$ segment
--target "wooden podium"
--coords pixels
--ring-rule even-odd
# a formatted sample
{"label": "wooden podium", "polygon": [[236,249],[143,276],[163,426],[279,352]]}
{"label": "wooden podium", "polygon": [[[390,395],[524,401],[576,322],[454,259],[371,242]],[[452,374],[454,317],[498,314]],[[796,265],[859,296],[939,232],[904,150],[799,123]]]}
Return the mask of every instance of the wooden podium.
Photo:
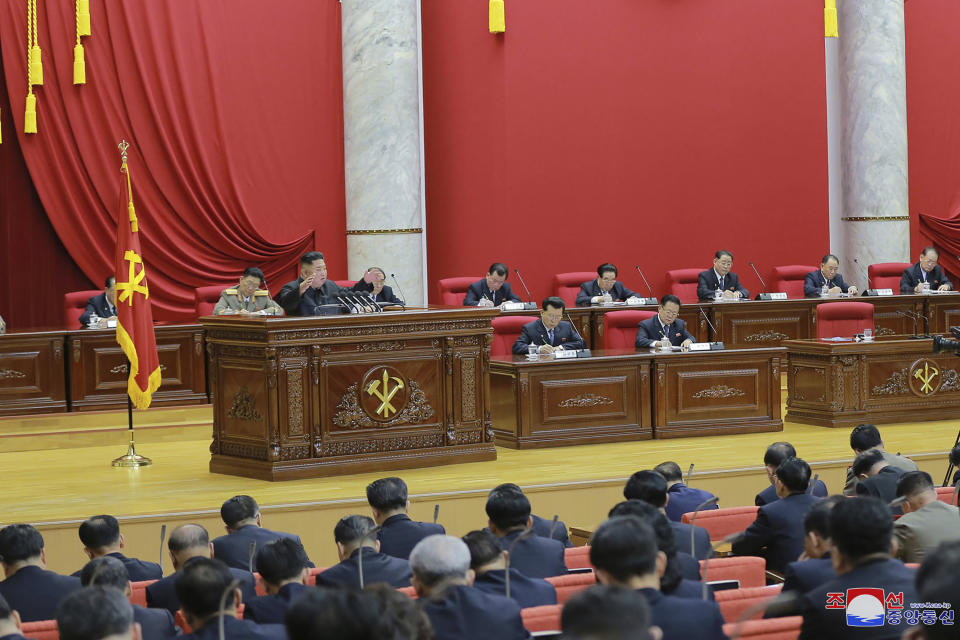
{"label": "wooden podium", "polygon": [[492,335],[491,320],[499,310],[467,308],[411,310],[373,314],[293,318],[222,316],[200,318],[206,332],[209,380],[214,416],[210,471],[269,480],[281,480],[496,459],[490,411],[488,336]]}

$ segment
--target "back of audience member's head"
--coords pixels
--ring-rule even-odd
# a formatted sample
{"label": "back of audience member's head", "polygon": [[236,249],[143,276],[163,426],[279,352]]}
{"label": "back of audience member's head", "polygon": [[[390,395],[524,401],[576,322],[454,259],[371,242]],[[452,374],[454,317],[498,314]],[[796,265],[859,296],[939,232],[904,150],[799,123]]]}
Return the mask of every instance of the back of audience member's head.
{"label": "back of audience member's head", "polygon": [[407,595],[383,583],[379,583],[366,587],[365,591],[378,601],[379,606],[383,612],[383,617],[389,619],[396,635],[390,640],[432,640],[435,635],[429,619],[418,604]]}
{"label": "back of audience member's head", "polygon": [[850,447],[855,451],[865,451],[882,444],[882,440],[877,427],[871,424],[864,423],[857,426],[852,430],[850,437]]}
{"label": "back of audience member's head", "polygon": [[360,515],[350,515],[340,519],[335,527],[334,532],[335,542],[347,548],[351,548],[365,544],[373,545],[375,541],[375,536],[370,535],[376,527],[376,524],[371,517]]}
{"label": "back of audience member's head", "polygon": [[209,535],[207,531],[203,526],[196,524],[188,524],[177,527],[171,534],[167,543],[169,551],[176,554],[195,549],[209,549],[210,543]]}
{"label": "back of audience member's head", "polygon": [[667,483],[665,477],[653,470],[641,470],[633,474],[628,480],[623,491],[624,497],[628,500],[636,499],[646,501],[658,508],[664,507],[667,501]]}
{"label": "back of audience member's head", "polygon": [[44,547],[44,540],[39,531],[31,525],[25,524],[11,524],[0,529],[0,560],[7,565],[12,565],[19,562],[38,559],[42,554]]}
{"label": "back of audience member's head", "polygon": [[590,555],[591,564],[600,572],[604,572],[618,582],[625,582],[633,578],[657,573],[657,561],[659,553],[655,533],[651,526],[636,516],[615,516],[602,523],[596,530],[591,538]]}
{"label": "back of audience member's head", "polygon": [[317,588],[309,590],[294,601],[287,610],[285,621],[289,640],[315,640],[319,638],[334,638],[338,640],[395,640],[392,620],[383,614],[383,608],[377,598],[367,592],[342,589]]}
{"label": "back of audience member's head", "polygon": [[129,582],[129,576],[127,570],[122,561],[110,556],[104,556],[90,560],[81,571],[80,578],[82,587],[91,586],[111,587],[125,592]]}
{"label": "back of audience member's head", "polygon": [[785,460],[777,467],[776,477],[790,493],[800,493],[805,492],[808,488],[810,479],[811,471],[808,463],[801,459],[793,457]]}
{"label": "back of audience member's head", "polygon": [[796,450],[791,443],[783,441],[776,442],[768,446],[764,455],[764,465],[776,469],[784,460],[797,456]]}
{"label": "back of audience member's head", "polygon": [[283,537],[269,542],[258,549],[256,560],[256,568],[262,579],[269,584],[276,585],[300,578],[309,561],[301,543],[294,539]]}
{"label": "back of audience member's head", "polygon": [[115,545],[120,541],[120,532],[118,520],[113,515],[98,515],[85,520],[79,527],[79,538],[86,548],[94,551]]}
{"label": "back of audience member's head", "polygon": [[474,530],[465,535],[462,539],[467,546],[471,557],[470,568],[475,571],[479,568],[490,564],[503,558],[503,551],[496,536],[487,530]]}
{"label": "back of audience member's head", "polygon": [[673,482],[682,482],[683,480],[682,471],[677,463],[672,461],[668,461],[659,464],[652,470],[662,475],[668,483]]}
{"label": "back of audience member's head", "polygon": [[906,496],[908,500],[915,500],[923,494],[932,494],[935,499],[935,490],[932,478],[927,472],[917,470],[905,473],[899,479],[897,483],[896,492],[896,497]]}
{"label": "back of audience member's head", "polygon": [[807,512],[804,518],[803,523],[805,533],[815,533],[823,539],[830,539],[831,537],[829,526],[830,518],[830,514],[833,508],[840,502],[849,499],[844,496],[834,495],[822,499],[813,504]]}
{"label": "back of audience member's head", "polygon": [[255,519],[259,512],[259,508],[257,503],[251,496],[245,495],[238,495],[230,498],[223,503],[220,511],[222,519],[227,528],[233,529],[242,523]]}
{"label": "back of audience member's head", "polygon": [[564,640],[652,640],[650,629],[652,619],[649,607],[644,596],[635,590],[620,587],[601,585],[595,585],[574,595],[564,604],[561,615],[561,625]]}
{"label": "back of audience member's head", "polygon": [[839,501],[830,512],[829,525],[831,540],[835,549],[851,560],[855,560],[876,553],[889,553],[893,526],[893,517],[890,508],[881,500],[873,497],[865,496]]}
{"label": "back of audience member's head", "polygon": [[[960,539],[941,543],[935,550],[926,554],[915,579],[919,600],[923,602],[931,602],[950,603],[955,616],[960,612]],[[929,640],[955,640],[957,634],[956,623],[952,626],[943,624],[928,625],[919,625],[924,631],[923,637]]]}
{"label": "back of audience member's head", "polygon": [[634,516],[641,519],[653,528],[658,550],[664,553],[667,559],[666,567],[663,574],[660,578],[660,589],[665,593],[671,593],[683,579],[677,561],[677,551],[674,531],[667,517],[658,509],[649,503],[639,500],[629,500],[620,503],[613,507],[607,515],[611,518],[617,516]]}
{"label": "back of audience member's head", "polygon": [[857,477],[864,475],[870,475],[874,466],[885,461],[881,451],[876,449],[868,449],[857,455],[854,460],[852,467],[852,473]]}
{"label": "back of audience member's head", "polygon": [[19,616],[9,604],[5,598],[0,593],[0,633],[5,632],[4,627],[8,627],[11,632],[14,628],[19,629],[20,620]]}
{"label": "back of audience member's head", "polygon": [[522,526],[526,526],[530,518],[531,508],[529,500],[517,486],[501,485],[490,492],[485,506],[485,510],[491,523],[499,530],[503,531]]}
{"label": "back of audience member's head", "polygon": [[379,512],[388,512],[406,508],[408,497],[408,489],[404,481],[398,477],[387,477],[376,480],[367,486],[366,493],[368,504]]}
{"label": "back of audience member's head", "polygon": [[435,534],[422,539],[411,552],[409,559],[410,568],[417,581],[426,588],[431,588],[446,582],[461,582],[467,579],[470,571],[471,557],[467,545],[460,539],[449,535]]}
{"label": "back of audience member's head", "polygon": [[[175,592],[184,612],[195,619],[202,620],[220,612],[222,598],[231,586],[235,589],[237,585],[227,565],[219,560],[207,558],[194,558],[185,564],[175,581]],[[224,600],[226,610],[234,609],[236,602],[234,596],[228,594]]]}
{"label": "back of audience member's head", "polygon": [[105,638],[132,638],[134,631],[133,608],[124,593],[114,588],[94,586],[74,591],[65,597],[57,606],[56,617],[58,631],[60,640],[101,640]]}
{"label": "back of audience member's head", "polygon": [[950,452],[948,457],[949,463],[955,467],[960,468],[960,443],[952,448]]}

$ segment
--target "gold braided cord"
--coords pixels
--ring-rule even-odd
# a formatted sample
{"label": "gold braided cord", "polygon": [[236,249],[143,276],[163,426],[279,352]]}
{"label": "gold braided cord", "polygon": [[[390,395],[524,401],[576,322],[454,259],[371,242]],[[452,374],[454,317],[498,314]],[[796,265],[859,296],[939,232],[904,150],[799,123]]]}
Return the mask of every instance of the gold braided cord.
{"label": "gold braided cord", "polygon": [[128,164],[125,155],[122,161],[121,171],[125,174],[128,188],[128,218],[131,225],[131,232],[138,233],[138,224],[134,206],[133,197],[132,186]]}
{"label": "gold braided cord", "polygon": [[75,5],[76,36],[76,43],[77,45],[81,44],[80,27],[80,0],[76,0]]}
{"label": "gold braided cord", "polygon": [[34,0],[27,0],[27,40],[26,44],[27,66],[27,76],[28,90],[32,92],[32,86],[30,74],[30,53],[33,45],[32,34],[33,10]]}

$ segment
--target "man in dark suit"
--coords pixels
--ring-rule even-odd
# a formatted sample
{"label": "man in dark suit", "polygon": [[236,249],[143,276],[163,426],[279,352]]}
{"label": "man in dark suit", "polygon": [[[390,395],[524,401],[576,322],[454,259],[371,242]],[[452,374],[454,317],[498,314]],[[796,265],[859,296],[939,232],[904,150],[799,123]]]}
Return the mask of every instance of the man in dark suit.
{"label": "man in dark suit", "polygon": [[[897,498],[897,484],[905,472],[900,469],[889,464],[884,458],[881,452],[875,449],[871,449],[860,454],[856,457],[852,466],[853,472],[858,479],[856,490],[857,496],[873,496],[888,504]],[[902,515],[902,508],[898,506],[891,509],[895,515]]]}
{"label": "man in dark suit", "polygon": [[755,519],[740,538],[732,543],[732,550],[735,555],[751,555],[765,557],[767,569],[782,573],[787,564],[798,559],[804,550],[803,519],[810,507],[820,499],[807,493],[810,476],[810,467],[804,460],[796,458],[790,458],[780,463],[775,476],[775,484],[779,500],[760,508]]}
{"label": "man in dark suit", "polygon": [[564,546],[559,541],[538,536],[531,531],[525,531],[532,526],[531,509],[529,500],[522,492],[510,485],[500,485],[489,493],[485,509],[489,519],[488,524],[489,530],[499,539],[501,548],[510,553],[510,565],[529,577],[543,578],[562,575],[568,573],[564,558]]}
{"label": "man in dark suit", "polygon": [[951,282],[938,264],[939,254],[933,246],[927,246],[923,250],[917,263],[906,269],[902,274],[900,288],[900,293],[920,293],[924,289],[924,284],[928,285],[928,290],[935,291],[951,290],[953,287]]}
{"label": "man in dark suit", "polygon": [[716,291],[720,291],[722,298],[726,300],[749,299],[749,292],[740,283],[736,274],[731,272],[733,257],[729,251],[721,250],[716,252],[713,262],[713,268],[702,272],[698,275],[698,284],[697,289],[698,299],[702,301],[713,301],[716,297]]}
{"label": "man in dark suit", "polygon": [[497,307],[506,301],[521,302],[520,297],[516,295],[506,281],[508,276],[508,269],[505,264],[498,262],[491,265],[486,276],[482,279],[470,285],[465,296],[463,306]]}
{"label": "man in dark suit", "polygon": [[355,292],[367,294],[377,302],[395,305],[404,305],[404,301],[396,297],[391,287],[385,284],[385,272],[380,267],[369,267],[361,280],[354,284],[351,290]]}
{"label": "man in dark suit", "polygon": [[546,354],[552,353],[557,350],[582,349],[587,346],[571,323],[563,320],[565,305],[562,299],[555,296],[544,298],[542,305],[541,319],[529,323],[523,326],[521,332],[512,347],[513,353],[520,355],[527,354],[529,345],[537,345],[539,353]]}
{"label": "man in dark suit", "polygon": [[[844,639],[854,637],[846,622],[862,608],[845,609],[852,604],[846,598],[848,588],[882,588],[886,599],[892,594],[907,609],[911,603],[920,602],[914,584],[915,572],[890,556],[893,521],[888,506],[876,498],[864,497],[840,501],[831,509],[829,525],[833,546],[831,558],[837,577],[813,589],[804,596],[802,604],[803,623],[800,636],[800,640],[819,640]],[[855,638],[871,640],[900,638],[904,624],[877,626],[856,628]],[[882,616],[885,604],[875,601],[869,609]],[[844,594],[841,604],[827,594]]]}
{"label": "man in dark suit", "polygon": [[0,640],[27,640],[20,634],[21,626],[21,621],[18,612],[10,607],[4,598],[0,595]]}
{"label": "man in dark suit", "polygon": [[412,521],[407,514],[409,508],[408,489],[404,481],[398,477],[380,478],[366,487],[366,495],[375,521],[380,528],[377,535],[380,542],[380,552],[390,556],[406,560],[415,545],[422,539],[429,535],[446,533],[444,528],[441,524]]}
{"label": "man in dark suit", "polygon": [[272,531],[262,527],[262,517],[256,501],[248,495],[237,495],[224,502],[220,512],[228,534],[213,539],[214,556],[231,567],[245,570],[249,570],[251,562],[250,545],[255,542],[255,549],[270,541],[283,537],[293,538],[300,544],[300,538],[292,534]]}
{"label": "man in dark suit", "polygon": [[96,586],[78,590],[65,597],[57,608],[56,619],[59,637],[65,640],[134,640],[140,638],[131,604],[120,591],[114,588]]}
{"label": "man in dark suit", "polygon": [[597,267],[598,278],[582,284],[576,299],[576,306],[586,306],[608,302],[622,302],[639,296],[630,290],[622,283],[617,281],[618,272],[616,266],[610,263],[604,263]]}
{"label": "man in dark suit", "polygon": [[531,637],[523,625],[520,606],[511,599],[472,588],[473,573],[470,569],[471,556],[467,546],[460,538],[444,535],[432,535],[420,541],[411,553],[410,564],[413,574],[412,583],[423,605],[423,609],[433,626],[435,640],[526,640]]}
{"label": "man in dark suit", "polygon": [[335,303],[335,300],[324,298],[341,292],[341,288],[331,281],[327,281],[327,270],[323,253],[316,251],[311,251],[303,254],[300,259],[300,276],[296,279],[285,284],[281,289],[276,301],[282,306],[287,316],[315,315],[315,307],[322,304]]}
{"label": "man in dark suit", "polygon": [[[777,442],[770,445],[764,453],[764,463],[770,485],[755,496],[755,505],[759,507],[775,501],[779,499],[776,488],[775,481],[776,470],[783,461],[789,458],[797,457],[797,453],[793,445],[787,442]],[[813,495],[821,498],[830,495],[823,480],[818,479],[812,491]]]}
{"label": "man in dark suit", "polygon": [[375,535],[376,524],[368,516],[353,515],[342,518],[335,527],[334,535],[340,563],[316,575],[316,585],[331,587],[342,585],[357,588],[367,584],[386,583],[396,588],[402,588],[410,585],[411,572],[407,561],[384,554],[380,552],[380,544]]}
{"label": "man in dark suit", "polygon": [[[680,522],[684,513],[692,512],[701,504],[716,497],[711,493],[705,490],[688,487],[684,484],[681,470],[678,464],[672,461],[668,461],[655,466],[654,470],[662,475],[667,483],[668,501],[665,507],[665,514],[670,521]],[[719,504],[715,503],[704,508],[704,510],[713,510],[719,508]]]}
{"label": "man in dark suit", "polygon": [[937,624],[933,625],[919,624],[903,636],[904,640],[955,640],[957,635],[956,620],[960,615],[960,541],[943,542],[925,558],[916,575],[916,585],[919,597],[922,602],[950,603],[950,609],[941,610],[938,618],[943,622],[948,615],[954,624]]}
{"label": "man in dark suit", "polygon": [[658,314],[639,323],[636,341],[636,348],[642,348],[676,346],[687,347],[697,340],[687,331],[684,321],[678,318],[681,306],[680,300],[676,295],[668,294],[661,298]]}
{"label": "man in dark suit", "polygon": [[848,285],[838,272],[839,260],[834,254],[826,254],[821,261],[821,266],[819,270],[808,273],[805,278],[804,287],[804,295],[808,298],[822,297],[823,286],[827,286],[827,291],[830,296],[837,296],[844,292],[850,295],[857,295],[858,291],[856,286]]}
{"label": "man in dark suit", "polygon": [[[555,586],[540,578],[531,578],[512,567],[507,571],[507,552],[502,549],[497,538],[488,530],[474,530],[462,538],[470,551],[471,559],[470,567],[475,575],[473,587],[488,593],[509,597],[518,603],[521,608],[557,604],[557,596]],[[506,584],[508,571],[510,591],[506,593]]]}
{"label": "man in dark suit", "polygon": [[[113,557],[122,562],[126,569],[131,582],[162,579],[162,569],[159,564],[126,557],[120,552],[124,547],[124,540],[119,528],[119,524],[116,518],[111,515],[98,515],[88,519],[81,524],[78,531],[80,540],[84,545],[84,553],[91,559],[107,556]],[[79,570],[72,575],[79,578],[81,571]]]}
{"label": "man in dark suit", "polygon": [[291,605],[287,612],[286,623],[289,640],[341,640],[362,638],[366,640],[419,640],[433,637],[429,621],[420,609],[420,603],[406,595],[383,585],[377,585],[364,590],[317,588],[311,588]]}
{"label": "man in dark suit", "polygon": [[651,629],[651,613],[646,601],[642,594],[631,589],[601,585],[594,585],[575,594],[564,604],[561,615],[561,626],[564,640],[590,640],[613,639],[652,640],[661,638],[662,631],[658,628]]}
{"label": "man in dark suit", "polygon": [[833,568],[830,551],[831,545],[829,527],[829,519],[832,508],[839,502],[847,498],[840,496],[831,496],[821,500],[810,507],[803,519],[804,537],[804,552],[800,559],[789,563],[784,571],[783,593],[793,592],[797,595],[801,595],[835,578],[836,574]]}
{"label": "man in dark suit", "polygon": [[[889,465],[900,469],[906,472],[919,470],[917,464],[913,461],[903,456],[885,451],[884,444],[878,429],[874,424],[865,423],[856,426],[850,433],[850,446],[856,456],[868,450],[873,449],[880,451],[884,459]],[[857,495],[856,486],[860,480],[853,472],[852,464],[847,470],[843,494],[849,496]]]}
{"label": "man in dark suit", "polygon": [[[623,495],[628,500],[641,500],[647,502],[665,514],[665,508],[668,503],[669,497],[666,480],[661,474],[651,470],[641,470],[631,475],[624,488]],[[698,560],[710,558],[714,555],[709,535],[705,529],[687,524],[671,521],[670,525],[674,532],[676,549],[688,552]]]}
{"label": "man in dark suit", "polygon": [[306,554],[300,544],[289,538],[281,538],[270,542],[259,549],[255,565],[267,594],[245,601],[244,618],[261,624],[270,623],[283,624],[286,612],[292,601],[299,597],[309,589],[307,582],[309,575]]}
{"label": "man in dark suit", "polygon": [[658,550],[655,533],[650,525],[635,516],[614,516],[595,529],[590,548],[590,561],[596,569],[597,579],[601,584],[637,590],[643,595],[651,609],[653,624],[662,629],[664,638],[682,638],[686,640],[725,640],[723,629],[724,620],[716,602],[664,595],[660,590],[660,575],[666,562],[665,554]]}
{"label": "man in dark suit", "polygon": [[[120,560],[110,556],[103,556],[92,559],[80,572],[80,580],[84,587],[93,586],[116,589],[129,599],[132,593],[130,582],[126,568]],[[150,609],[137,605],[133,605],[133,620],[141,626],[141,640],[167,640],[181,635],[180,629],[176,626],[173,614],[166,609]]]}
{"label": "man in dark suit", "polygon": [[[574,547],[569,537],[566,526],[564,522],[558,519],[555,526],[552,519],[548,520],[535,514],[531,514],[533,533],[540,537],[549,538],[560,541],[566,548]],[[504,483],[493,489],[507,488],[522,493],[522,489],[517,485],[513,483]]]}
{"label": "man in dark suit", "polygon": [[[176,581],[183,569],[197,558],[213,558],[213,546],[210,542],[208,532],[201,525],[188,524],[175,528],[168,540],[168,550],[175,572],[147,586],[146,597],[148,608],[164,608],[174,613],[180,608],[181,604],[176,595],[175,586]],[[235,568],[229,568],[233,579],[237,581],[245,599],[256,598],[255,579],[251,572]]]}
{"label": "man in dark suit", "polygon": [[116,319],[116,305],[115,296],[116,292],[115,277],[112,275],[106,278],[103,293],[88,299],[85,310],[79,318],[80,325],[84,327],[88,326],[92,317],[95,316],[103,320],[112,319]]}
{"label": "man in dark suit", "polygon": [[76,577],[60,575],[46,569],[43,537],[37,529],[28,524],[11,524],[0,529],[0,558],[5,578],[0,584],[0,594],[19,615],[23,622],[53,619],[58,604],[69,594],[81,588],[80,580]]}

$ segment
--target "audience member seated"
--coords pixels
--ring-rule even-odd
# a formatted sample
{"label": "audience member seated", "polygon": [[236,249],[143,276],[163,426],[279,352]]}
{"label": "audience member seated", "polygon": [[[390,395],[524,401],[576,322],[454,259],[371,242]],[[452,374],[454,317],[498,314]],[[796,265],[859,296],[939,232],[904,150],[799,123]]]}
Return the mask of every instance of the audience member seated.
{"label": "audience member seated", "polygon": [[[795,448],[788,442],[776,442],[769,446],[764,455],[764,463],[770,485],[754,497],[756,506],[761,507],[779,499],[774,480],[776,470],[783,461],[792,457],[798,457]],[[824,482],[818,479],[812,493],[818,497],[827,497],[829,493]]]}
{"label": "audience member seated", "polygon": [[842,496],[832,496],[821,500],[810,507],[803,520],[804,536],[804,551],[799,560],[789,563],[784,572],[783,593],[792,592],[801,595],[836,577],[831,558],[831,539],[829,529],[829,521],[831,510],[837,503],[846,499]]}
{"label": "audience member seated", "polygon": [[249,495],[237,495],[224,502],[220,512],[228,534],[213,539],[214,556],[231,567],[246,570],[250,569],[250,543],[255,542],[257,549],[268,542],[283,537],[291,538],[302,544],[299,537],[292,534],[272,531],[262,527],[262,519],[257,502]]}
{"label": "audience member seated", "polygon": [[[132,593],[128,572],[123,562],[113,556],[101,556],[91,560],[80,572],[80,580],[84,587],[95,587],[112,588],[119,591],[129,600]],[[165,609],[151,609],[133,604],[133,620],[140,625],[141,640],[166,640],[181,635],[180,629],[176,626],[173,614]]]}
{"label": "audience member seated", "polygon": [[900,478],[896,488],[896,497],[906,497],[906,501],[901,505],[904,515],[894,523],[894,555],[906,563],[921,563],[926,555],[943,542],[960,540],[960,530],[957,507],[938,500],[931,476],[923,471],[907,472]]}
{"label": "audience member seated", "polygon": [[[837,577],[808,592],[801,603],[803,619],[800,640],[822,640],[832,638],[851,638],[847,622],[848,612],[844,606],[829,608],[827,594],[839,593],[846,595],[847,589],[871,587],[884,589],[885,593],[903,594],[903,603],[907,608],[911,602],[918,602],[914,581],[915,571],[905,567],[903,563],[890,557],[893,522],[889,507],[881,501],[871,497],[839,501],[830,512],[829,527],[833,548],[831,557]],[[903,626],[886,624],[882,626],[856,629],[856,638],[881,639],[900,638]]]}
{"label": "audience member seated", "polygon": [[[901,469],[905,472],[918,470],[917,464],[911,460],[902,456],[889,453],[885,451],[883,442],[877,427],[871,424],[860,424],[852,430],[850,437],[850,445],[855,455],[874,449],[880,451],[887,463],[893,467]],[[857,495],[856,486],[858,479],[853,473],[852,466],[848,469],[843,494],[849,496]]]}
{"label": "audience member seated", "polygon": [[604,263],[597,267],[598,278],[583,283],[576,298],[576,306],[586,306],[608,302],[621,302],[637,298],[637,294],[630,290],[622,283],[617,281],[618,272],[616,267],[610,263]]}
{"label": "audience member seated", "polygon": [[248,315],[256,313],[267,315],[283,315],[280,306],[270,298],[269,290],[259,288],[264,279],[264,275],[261,269],[257,267],[247,267],[242,274],[237,286],[223,290],[213,310],[214,315],[225,315],[233,314]]}
{"label": "audience member seated", "polygon": [[[569,538],[567,528],[564,522],[558,518],[555,525],[552,519],[548,520],[535,514],[531,514],[532,522],[532,530],[537,535],[546,538],[550,538],[560,541],[566,549],[574,546]],[[513,483],[504,483],[493,489],[505,488],[509,488],[517,491],[523,493],[521,488],[517,485]]]}
{"label": "audience member seated", "polygon": [[532,526],[531,509],[529,500],[519,489],[509,485],[500,485],[489,493],[485,509],[489,519],[488,524],[490,531],[498,538],[503,549],[510,552],[510,565],[528,577],[541,578],[562,575],[568,573],[564,558],[564,546],[559,541],[539,536],[526,530]]}
{"label": "audience member seated", "polygon": [[140,634],[135,622],[132,606],[123,594],[115,588],[89,587],[74,592],[65,597],[57,608],[56,621],[60,640],[140,640]]}
{"label": "audience member seated", "polygon": [[407,484],[399,477],[387,477],[375,481],[366,487],[367,501],[371,508],[374,520],[380,528],[378,535],[381,546],[381,553],[406,560],[415,545],[422,539],[430,535],[446,533],[444,527],[439,524],[412,521],[407,514],[409,505]]}
{"label": "audience member seated", "polygon": [[[939,623],[933,625],[919,624],[912,628],[902,637],[906,640],[955,640],[957,636],[957,620],[960,616],[960,541],[949,541],[941,544],[927,555],[916,574],[916,586],[920,601],[927,602],[949,603],[952,607],[938,612]],[[953,624],[945,624],[947,620]]]}
{"label": "audience member seated", "polygon": [[500,546],[499,541],[490,531],[476,529],[462,538],[470,551],[471,559],[470,567],[475,575],[473,587],[488,593],[509,597],[514,600],[523,608],[557,604],[556,588],[544,579],[527,577],[515,568],[510,567],[509,594],[506,593],[507,553]]}
{"label": "audience member seated", "polygon": [[522,623],[520,606],[512,599],[471,588],[474,576],[470,566],[470,552],[465,543],[455,536],[433,535],[420,541],[410,555],[410,565],[413,574],[412,583],[419,597],[425,601],[423,609],[432,624],[436,640],[524,640],[531,637]]}
{"label": "audience member seated", "polygon": [[856,286],[848,285],[838,272],[839,260],[834,254],[827,254],[822,258],[819,270],[808,273],[805,278],[804,287],[804,295],[808,298],[821,297],[823,287],[827,287],[829,296],[838,296],[843,293],[851,295],[858,295],[858,290]]}
{"label": "audience member seated", "polygon": [[[897,498],[897,484],[904,471],[889,464],[879,450],[867,450],[856,457],[852,466],[853,471],[858,479],[856,490],[858,496],[872,496],[880,499],[888,504]],[[903,513],[900,506],[891,508],[893,513],[899,515]]]}
{"label": "audience member seated", "polygon": [[678,318],[681,306],[680,300],[676,295],[668,294],[661,297],[657,315],[642,321],[638,324],[638,330],[635,345],[637,349],[677,346],[685,348],[697,341],[686,328],[685,322]]}
{"label": "audience member seated", "polygon": [[244,618],[261,624],[270,623],[283,624],[285,614],[292,601],[308,590],[307,583],[309,572],[306,553],[301,545],[291,538],[281,538],[265,544],[257,553],[256,564],[266,595],[256,597],[245,602]]}
{"label": "audience member seated", "polygon": [[507,280],[509,272],[505,264],[498,262],[491,265],[486,276],[480,280],[470,285],[465,296],[463,306],[498,307],[505,302],[520,302],[521,298],[513,292]]}
{"label": "audience member seated", "polygon": [[602,523],[594,533],[590,550],[590,559],[596,570],[598,580],[601,584],[637,590],[643,595],[651,609],[653,624],[662,629],[665,639],[703,640],[724,639],[723,620],[719,607],[715,602],[665,595],[661,593],[659,576],[667,563],[666,555],[657,549],[655,533],[649,525],[635,516],[616,516]]}
{"label": "audience member seated", "polygon": [[[668,500],[664,510],[668,519],[680,523],[683,513],[692,512],[700,505],[716,497],[708,491],[689,487],[684,484],[681,470],[677,462],[667,461],[656,466],[653,470],[661,474],[667,482]],[[718,502],[704,508],[705,511],[719,508]]]}
{"label": "audience member seated", "polygon": [[[184,639],[213,640],[220,638],[227,640],[286,640],[287,636],[283,625],[260,625],[252,621],[239,619],[237,609],[244,599],[229,567],[218,559],[196,558],[185,566],[176,581],[176,594],[181,604],[185,619],[193,632]],[[221,625],[224,632],[220,636]]]}
{"label": "audience member seated", "polygon": [[643,595],[632,589],[601,585],[596,585],[572,596],[563,607],[561,615],[561,626],[565,640],[660,640],[662,631],[657,627],[651,627],[651,612]]}
{"label": "audience member seated", "polygon": [[702,272],[698,276],[697,295],[699,301],[711,301],[715,299],[716,292],[720,290],[722,298],[726,300],[749,299],[749,291],[740,284],[737,274],[731,272],[733,257],[731,252],[724,250],[718,250],[713,260],[713,268]]}
{"label": "audience member seated", "polygon": [[960,483],[960,444],[953,447],[948,457],[949,462],[956,469],[950,483],[955,487],[959,481]]}
{"label": "audience member seated", "polygon": [[16,610],[23,622],[54,619],[57,606],[68,594],[81,588],[80,580],[76,577],[60,575],[45,569],[46,563],[43,537],[37,529],[28,524],[11,524],[0,529],[0,558],[5,578],[0,584],[0,596],[4,597],[11,608]]}
{"label": "audience member seated", "polygon": [[[661,510],[665,514],[665,508],[669,501],[666,479],[657,472],[650,470],[643,470],[635,473],[628,479],[623,491],[624,497],[628,500],[642,500]],[[713,552],[709,534],[705,529],[678,522],[670,521],[673,530],[677,549],[685,551],[692,550],[692,555],[698,560],[706,559],[713,556]]]}
{"label": "audience member seated", "polygon": [[[174,613],[182,606],[175,592],[175,582],[185,566],[196,558],[212,558],[214,551],[206,529],[197,524],[187,524],[176,528],[171,534],[167,542],[168,550],[175,573],[146,586],[146,600],[149,608],[164,608]],[[251,600],[256,597],[255,580],[252,573],[241,569],[231,568],[230,571],[242,592],[244,599]]]}
{"label": "audience member seated", "polygon": [[82,327],[86,327],[94,316],[103,320],[116,319],[116,286],[115,277],[112,275],[106,278],[103,293],[88,299],[85,310],[79,318],[79,322]]}
{"label": "audience member seated", "polygon": [[391,287],[385,284],[386,275],[383,269],[376,267],[369,267],[362,278],[350,289],[355,292],[367,294],[377,302],[396,305],[404,305],[404,301],[396,297]]}
{"label": "audience member seated", "polygon": [[429,622],[411,598],[390,588],[372,587],[364,591],[321,588],[311,589],[290,605],[285,623],[290,640],[309,640],[328,639],[345,640],[431,640],[433,636]]}
{"label": "audience member seated", "polygon": [[934,291],[952,290],[952,284],[940,266],[938,266],[939,253],[933,246],[928,246],[923,249],[918,262],[905,270],[901,276],[900,293],[919,293],[923,290],[924,284],[928,285],[928,289]]}
{"label": "audience member seated", "polygon": [[512,353],[519,355],[527,354],[529,346],[534,345],[540,354],[549,354],[555,351],[586,349],[586,343],[571,322],[563,320],[565,304],[561,298],[554,296],[545,298],[542,302],[541,318],[523,325],[521,332],[512,346]]}
{"label": "audience member seated", "polygon": [[820,498],[807,494],[810,477],[810,467],[804,460],[796,458],[789,458],[781,463],[777,469],[774,480],[779,500],[760,507],[755,520],[747,529],[741,537],[733,542],[732,550],[735,555],[757,555],[765,557],[767,569],[776,572],[783,572],[787,564],[798,559],[804,550],[803,521],[807,512]]}
{"label": "audience member seated", "polygon": [[367,584],[386,583],[396,588],[410,586],[411,573],[408,561],[380,553],[380,544],[375,535],[376,524],[370,517],[352,514],[341,519],[334,528],[334,535],[340,563],[316,575],[316,585],[332,587],[342,585],[359,588]]}
{"label": "audience member seated", "polygon": [[6,600],[0,595],[0,640],[27,640],[20,634],[21,626],[21,621],[18,612],[10,607]]}
{"label": "audience member seated", "polygon": [[[124,538],[120,532],[118,520],[111,515],[99,515],[90,518],[82,523],[79,528],[79,537],[84,546],[83,550],[90,560],[100,557],[108,556],[118,559],[126,568],[130,581],[139,581],[154,580],[162,578],[162,569],[159,564],[126,557],[120,552],[124,547]],[[79,577],[81,572],[79,569],[73,576]]]}
{"label": "audience member seated", "polygon": [[[419,602],[405,593],[392,588],[385,584],[381,583],[364,588],[365,593],[373,596],[382,610],[381,617],[390,620],[394,635],[388,636],[387,640],[433,640],[434,634],[430,621],[422,609]],[[369,636],[363,636],[362,640],[366,640]]]}

